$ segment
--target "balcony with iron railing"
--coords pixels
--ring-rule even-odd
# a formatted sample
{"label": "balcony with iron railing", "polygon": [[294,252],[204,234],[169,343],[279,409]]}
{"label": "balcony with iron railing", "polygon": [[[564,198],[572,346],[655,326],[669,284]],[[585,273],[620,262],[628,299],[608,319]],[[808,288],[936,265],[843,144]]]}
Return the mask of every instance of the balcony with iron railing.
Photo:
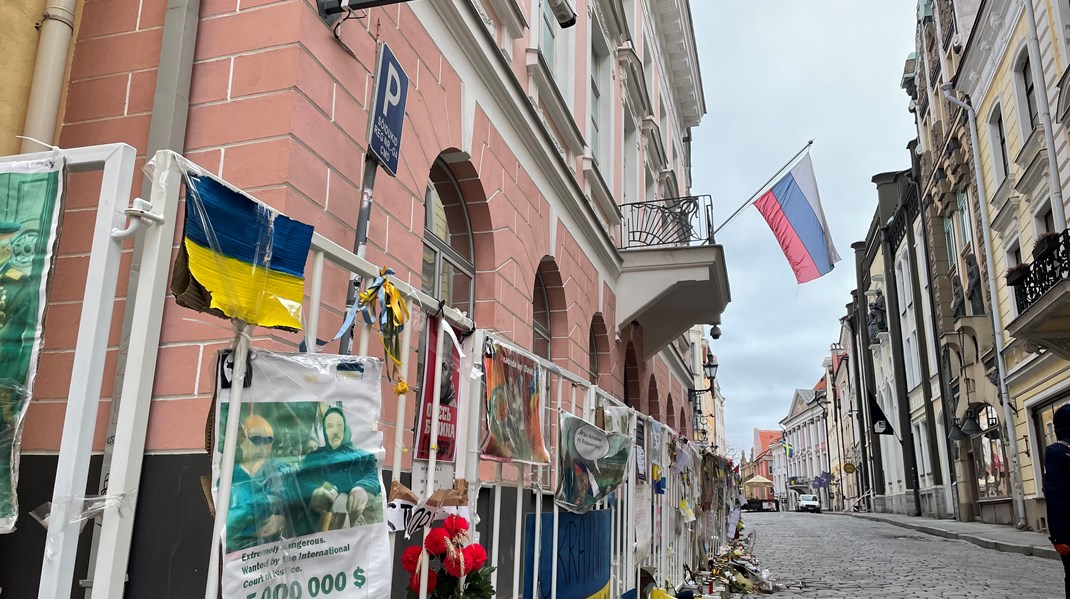
{"label": "balcony with iron railing", "polygon": [[1013,336],[1026,342],[1027,347],[1032,350],[1043,348],[1056,353],[1065,359],[1070,359],[1070,229],[1057,234],[1041,236],[1033,252],[1034,259],[1031,264],[1014,267],[1007,273],[1008,284],[1013,287],[1018,316],[1009,323],[1007,330]]}
{"label": "balcony with iron railing", "polygon": [[644,353],[647,359],[666,347],[695,324],[717,325],[730,298],[723,248],[714,242],[713,202],[709,195],[671,198],[625,204],[620,207],[622,217],[619,244],[623,264],[618,291],[618,328],[637,322],[643,327]]}
{"label": "balcony with iron railing", "polygon": [[625,204],[620,207],[622,216],[620,249],[624,250],[641,248],[705,246],[714,244],[713,227],[713,208],[711,195],[701,195]]}

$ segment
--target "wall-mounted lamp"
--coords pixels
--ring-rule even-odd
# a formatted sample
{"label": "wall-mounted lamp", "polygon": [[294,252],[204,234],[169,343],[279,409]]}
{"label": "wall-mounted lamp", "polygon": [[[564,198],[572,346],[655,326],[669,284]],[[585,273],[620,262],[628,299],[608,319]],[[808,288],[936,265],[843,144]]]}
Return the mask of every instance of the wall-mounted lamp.
{"label": "wall-mounted lamp", "polygon": [[709,392],[713,389],[714,385],[713,381],[716,377],[718,366],[715,356],[709,355],[706,362],[702,366],[704,378],[710,380],[710,384],[707,388],[699,390],[693,389],[688,389],[689,397],[693,403],[705,393]]}

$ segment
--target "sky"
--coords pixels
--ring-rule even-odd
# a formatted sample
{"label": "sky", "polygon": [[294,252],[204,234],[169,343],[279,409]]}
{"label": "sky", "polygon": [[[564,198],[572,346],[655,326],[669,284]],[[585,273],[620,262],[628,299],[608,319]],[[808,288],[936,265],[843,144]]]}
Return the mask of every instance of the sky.
{"label": "sky", "polygon": [[721,320],[722,337],[711,344],[719,362],[718,379],[726,399],[726,428],[730,450],[752,447],[754,427],[778,430],[796,388],[812,388],[822,375],[822,361],[837,338],[854,283],[854,259],[850,244],[863,239],[876,207],[875,174],[910,167],[906,145],[916,134],[905,91],[899,87],[906,56],[913,50],[916,2],[909,0],[700,0],[691,2],[708,114],[692,136],[692,193],[713,195],[716,223],[722,222],[811,139],[815,139],[811,154],[823,206],[841,261],[829,275],[799,286],[768,226],[754,207],[747,208],[718,234],[716,241],[724,246],[732,298]]}

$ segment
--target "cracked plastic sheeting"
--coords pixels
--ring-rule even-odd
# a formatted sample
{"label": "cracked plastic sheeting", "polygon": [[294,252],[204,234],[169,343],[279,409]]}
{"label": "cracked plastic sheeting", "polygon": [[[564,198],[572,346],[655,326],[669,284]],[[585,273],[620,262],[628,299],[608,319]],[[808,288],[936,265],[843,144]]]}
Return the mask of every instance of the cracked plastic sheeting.
{"label": "cracked plastic sheeting", "polygon": [[[101,515],[110,508],[117,508],[121,514],[123,510],[131,506],[136,494],[136,490],[121,494],[69,498],[58,503],[47,502],[30,512],[31,516],[47,529],[52,519],[57,518],[65,521],[69,525],[79,524],[79,532],[84,529],[87,523]],[[54,536],[50,535],[46,538],[45,553],[45,560],[52,560],[55,555],[54,549],[55,541]],[[66,529],[65,525],[60,530]]]}
{"label": "cracked plastic sheeting", "polygon": [[[301,329],[304,276],[304,268],[311,245],[314,228],[284,215],[223,182],[188,161],[179,160],[186,191],[184,230],[171,282],[171,290],[180,306],[257,326],[294,331]],[[154,176],[154,182],[164,180],[166,173],[156,173],[154,165],[145,169]]]}
{"label": "cracked plastic sheeting", "polygon": [[15,528],[18,512],[17,484],[19,477],[19,460],[24,418],[29,407],[44,333],[43,324],[51,269],[57,240],[64,193],[64,161],[57,153],[49,159],[3,163],[0,167],[0,533],[11,533]]}
{"label": "cracked plastic sheeting", "polygon": [[[281,354],[259,351],[251,353],[246,381],[235,381],[226,354],[222,355],[218,372],[216,431],[225,431],[232,386],[244,383],[229,509],[223,533],[224,551],[221,586],[224,599],[269,596],[377,599],[390,596],[392,562],[385,518],[386,494],[382,484],[383,434],[374,426],[380,415],[382,361],[372,358],[318,354]],[[213,480],[219,481],[224,441],[220,433],[213,439]]]}

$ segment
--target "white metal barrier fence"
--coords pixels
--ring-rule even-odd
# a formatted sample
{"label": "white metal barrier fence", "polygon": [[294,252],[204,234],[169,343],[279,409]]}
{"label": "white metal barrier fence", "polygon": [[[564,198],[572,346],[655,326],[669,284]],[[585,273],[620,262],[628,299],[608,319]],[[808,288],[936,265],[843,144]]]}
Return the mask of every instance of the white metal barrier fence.
{"label": "white metal barrier fence", "polygon": [[[682,502],[695,507],[699,501],[696,476],[702,456],[673,431],[629,407],[582,376],[570,373],[489,331],[475,329],[472,319],[403,281],[391,279],[404,297],[420,310],[419,323],[428,314],[440,314],[437,355],[441,356],[449,326],[475,333],[464,339],[459,409],[455,465],[437,465],[437,452],[431,451],[426,464],[416,463],[406,449],[416,445],[408,410],[414,394],[398,395],[394,418],[380,417],[392,452],[390,468],[393,482],[414,474],[414,463],[426,473],[426,484],[412,484],[419,497],[427,499],[438,485],[458,479],[467,480],[474,537],[489,538],[489,564],[497,566],[493,581],[499,597],[523,597],[525,574],[532,579],[533,597],[556,599],[561,576],[557,551],[561,509],[553,500],[558,478],[560,414],[567,412],[593,423],[600,409],[626,410],[631,435],[640,420],[650,435],[661,435],[661,443],[647,442],[646,464],[659,464],[666,481],[662,493],[653,493],[653,475],[645,482],[637,480],[637,451],[631,452],[624,484],[596,507],[612,511],[610,598],[637,587],[640,568],[651,568],[658,582],[683,580],[685,566],[693,567],[703,543],[694,526],[680,521]],[[95,599],[122,597],[143,456],[171,246],[185,169],[213,177],[173,152],[161,151],[154,158],[157,175],[147,211],[157,208],[149,220],[162,226],[153,228],[138,282],[136,320],[142,332],[137,350],[132,346],[118,414],[109,496],[132,499],[104,509],[93,593]],[[527,356],[547,371],[547,393],[540,394],[545,440],[551,452],[548,465],[502,464],[481,459],[481,442],[486,426],[482,365],[483,346],[490,339]],[[121,172],[113,172],[103,153],[95,164],[106,163],[105,183],[90,269],[95,270],[98,253],[107,264],[98,268],[109,275],[100,298],[91,303],[88,291],[81,325],[94,342],[83,341],[80,329],[77,355],[103,357],[98,336],[107,334],[109,321],[85,313],[93,307],[101,312],[113,303],[119,253],[96,248],[113,240],[112,230],[121,227],[132,168],[132,150],[124,146]],[[324,317],[322,305],[325,266],[329,264],[349,277],[375,278],[380,268],[316,233],[309,259],[311,274],[306,278],[308,351],[317,351],[314,335]],[[48,536],[57,553],[46,556],[43,572],[42,597],[68,596],[74,560],[76,525],[54,520]],[[66,472],[85,472],[92,426],[64,433],[60,464]],[[430,438],[438,439],[441,369],[435,368]],[[77,392],[90,397],[75,403],[74,377],[67,425],[72,405],[92,412],[100,378]],[[525,573],[525,517],[529,510],[535,519],[531,571]],[[691,483],[670,471],[680,462],[669,455],[670,447],[689,454]],[[411,373],[412,323],[403,331],[401,372]],[[552,543],[543,548],[540,531],[544,517],[552,520]],[[549,552],[552,564],[550,580],[539,580],[542,553]],[[368,355],[370,330],[361,326],[357,354]],[[57,484],[57,499],[75,497],[75,489]],[[645,558],[636,557],[640,538],[651,540]],[[66,481],[82,489],[86,480],[71,475]],[[102,364],[96,363],[81,374],[102,372]],[[76,440],[80,452],[65,449]],[[214,576],[206,595],[214,596]],[[394,597],[405,590],[394,588]]]}

